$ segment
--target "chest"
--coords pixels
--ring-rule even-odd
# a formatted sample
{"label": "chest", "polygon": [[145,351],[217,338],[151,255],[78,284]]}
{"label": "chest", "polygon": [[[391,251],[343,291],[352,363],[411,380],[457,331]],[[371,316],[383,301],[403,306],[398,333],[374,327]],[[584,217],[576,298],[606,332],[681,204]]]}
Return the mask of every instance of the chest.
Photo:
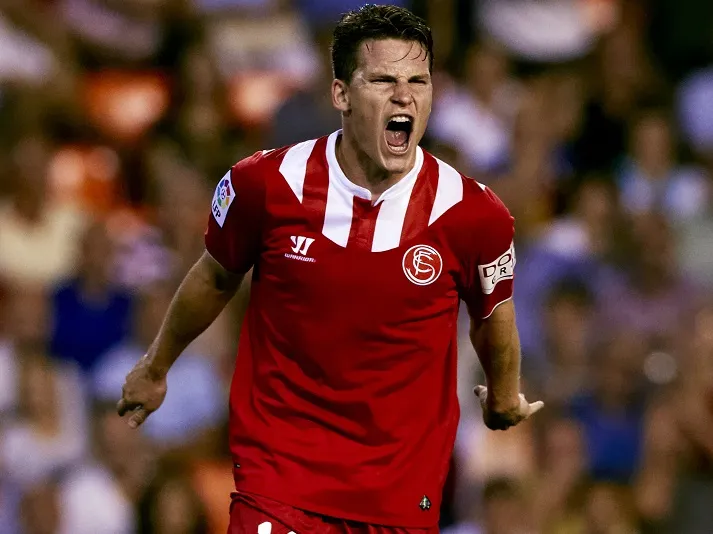
{"label": "chest", "polygon": [[[341,246],[313,227],[308,219],[297,217],[282,220],[270,226],[263,240],[264,247],[260,258],[259,273],[261,283],[287,307],[291,306],[311,312],[317,307],[317,314],[328,318],[331,314],[358,313],[363,317],[367,311],[371,320],[390,321],[442,312],[453,308],[458,300],[456,285],[459,267],[447,244],[446,236],[440,231],[427,230],[400,246],[381,252],[372,252],[368,240],[353,230],[353,237],[346,246]],[[368,226],[368,216],[363,223]]]}

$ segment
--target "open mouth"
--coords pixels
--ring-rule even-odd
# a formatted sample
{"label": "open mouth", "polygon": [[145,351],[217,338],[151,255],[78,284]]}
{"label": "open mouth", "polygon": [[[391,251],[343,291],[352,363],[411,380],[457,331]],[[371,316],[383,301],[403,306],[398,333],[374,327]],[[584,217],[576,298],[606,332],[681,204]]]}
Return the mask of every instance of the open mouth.
{"label": "open mouth", "polygon": [[408,150],[410,137],[413,126],[413,120],[410,116],[401,114],[392,116],[387,123],[385,130],[385,136],[386,142],[390,150],[395,153],[403,153]]}

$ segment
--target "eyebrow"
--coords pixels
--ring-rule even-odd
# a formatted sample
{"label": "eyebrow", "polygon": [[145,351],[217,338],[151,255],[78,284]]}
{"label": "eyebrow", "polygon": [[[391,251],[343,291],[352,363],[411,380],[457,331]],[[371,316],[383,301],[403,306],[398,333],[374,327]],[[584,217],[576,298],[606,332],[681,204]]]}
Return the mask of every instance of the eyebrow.
{"label": "eyebrow", "polygon": [[[382,79],[390,81],[396,81],[397,77],[391,74],[375,72],[370,75],[369,78],[371,80],[378,79]],[[416,74],[409,77],[408,80],[409,82],[418,81],[427,81],[430,76],[426,72],[421,74]]]}

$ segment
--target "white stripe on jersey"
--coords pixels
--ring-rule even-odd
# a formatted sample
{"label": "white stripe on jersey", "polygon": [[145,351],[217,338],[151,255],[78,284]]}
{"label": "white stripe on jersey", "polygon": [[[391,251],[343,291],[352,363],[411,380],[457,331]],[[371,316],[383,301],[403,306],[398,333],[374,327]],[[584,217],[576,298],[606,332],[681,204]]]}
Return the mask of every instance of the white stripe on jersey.
{"label": "white stripe on jersey", "polygon": [[306,174],[307,162],[315,146],[316,140],[311,140],[297,144],[289,149],[284,156],[280,166],[279,171],[283,176],[298,199],[300,203],[303,201],[303,190]]}
{"label": "white stripe on jersey", "polygon": [[431,225],[447,211],[452,207],[463,199],[463,184],[461,176],[455,169],[446,163],[436,158],[438,164],[439,174],[438,184],[433,206],[428,224]]}
{"label": "white stripe on jersey", "polygon": [[333,174],[334,172],[333,168],[329,165],[329,184],[327,194],[324,223],[322,233],[333,242],[343,247],[347,246],[351,229],[353,214],[353,200],[354,196],[351,191],[341,186],[341,184]]}
{"label": "white stripe on jersey", "polygon": [[376,253],[399,247],[407,210],[411,202],[412,192],[423,164],[423,153],[418,146],[414,168],[403,178],[405,187],[397,195],[391,196],[386,192],[376,220],[371,250]]}

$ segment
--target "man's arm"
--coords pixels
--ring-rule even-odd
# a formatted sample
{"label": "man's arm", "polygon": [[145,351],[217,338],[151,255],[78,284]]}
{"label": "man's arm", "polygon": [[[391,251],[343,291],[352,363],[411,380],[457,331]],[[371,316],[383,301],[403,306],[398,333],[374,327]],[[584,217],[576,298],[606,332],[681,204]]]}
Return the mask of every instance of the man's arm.
{"label": "man's arm", "polygon": [[520,344],[518,331],[516,326],[514,305],[512,300],[507,300],[496,307],[487,319],[472,319],[470,337],[485,373],[487,386],[476,386],[475,391],[482,403],[485,423],[491,429],[506,429],[517,424],[542,408],[543,402],[528,403],[520,393]]}
{"label": "man's arm", "polygon": [[150,414],[160,407],[166,395],[166,376],[170,368],[187,346],[213,322],[235,294],[245,276],[232,273],[223,268],[207,251],[202,256],[190,270],[182,282],[174,297],[158,334],[147,353],[127,376],[117,408],[120,416],[133,411],[129,423],[132,428],[136,428],[145,421]]}
{"label": "man's arm", "polygon": [[491,316],[484,320],[475,319],[471,320],[471,326],[470,337],[484,371],[489,391],[489,397],[488,404],[491,409],[500,412],[511,410],[519,405],[518,395],[520,391],[519,385],[520,375],[520,345],[518,332],[515,323],[515,312],[512,300],[508,300],[496,307]]}
{"label": "man's arm", "polygon": [[187,346],[211,325],[235,294],[245,276],[232,273],[223,268],[207,251],[202,256],[190,270],[182,282],[173,299],[157,337],[148,352],[151,372],[157,375],[165,375],[174,362]]}

